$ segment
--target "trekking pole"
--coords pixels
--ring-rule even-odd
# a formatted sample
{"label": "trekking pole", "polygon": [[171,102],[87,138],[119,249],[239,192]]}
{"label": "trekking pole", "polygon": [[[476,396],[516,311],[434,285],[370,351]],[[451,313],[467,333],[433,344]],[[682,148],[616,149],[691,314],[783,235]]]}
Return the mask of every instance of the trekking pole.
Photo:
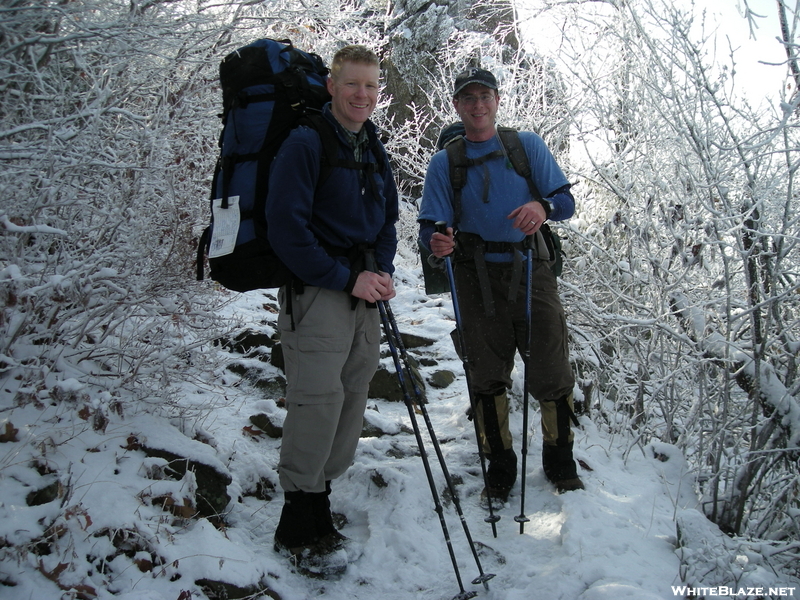
{"label": "trekking pole", "polygon": [[530,247],[531,239],[526,252],[526,294],[525,298],[526,306],[526,340],[524,353],[523,412],[523,430],[521,467],[522,471],[521,478],[521,495],[520,514],[513,518],[520,526],[520,534],[524,534],[524,525],[531,520],[525,516],[525,508],[526,472],[528,445],[529,389],[530,381],[530,366],[532,322],[532,248]]}
{"label": "trekking pole", "polygon": [[[496,523],[500,520],[500,516],[494,514],[490,487],[489,485],[485,454],[481,445],[479,428],[477,416],[477,403],[471,381],[467,351],[457,294],[454,274],[451,258],[448,254],[445,258],[445,264],[451,291],[451,295],[454,311],[459,341],[460,355],[464,370],[470,404],[472,412],[479,457],[488,504],[489,516],[483,520],[491,524],[493,537],[497,537]],[[437,233],[446,234],[447,225],[445,221],[439,221],[435,223]]]}
{"label": "trekking pole", "polygon": [[[464,588],[452,543],[443,513],[443,508],[438,494],[418,423],[415,414],[412,400],[408,390],[408,385],[405,380],[397,349],[394,343],[392,330],[388,320],[385,300],[377,302],[382,324],[392,356],[395,368],[412,425],[412,426],[434,502],[434,510],[438,515],[457,581],[460,591],[452,600],[468,600],[478,595],[473,591],[467,592]],[[368,251],[367,256],[367,268],[374,271],[374,258]]]}
{"label": "trekking pole", "polygon": [[396,346],[402,359],[406,375],[411,383],[418,406],[423,416],[430,439],[443,473],[447,486],[470,548],[479,571],[479,576],[472,581],[472,585],[483,584],[486,590],[489,590],[488,581],[493,578],[495,574],[484,574],[478,554],[461,507],[460,501],[448,469],[431,421],[422,392],[419,388],[413,374],[409,357],[405,347],[390,305],[388,301],[383,303],[387,315],[388,321],[391,326]]}

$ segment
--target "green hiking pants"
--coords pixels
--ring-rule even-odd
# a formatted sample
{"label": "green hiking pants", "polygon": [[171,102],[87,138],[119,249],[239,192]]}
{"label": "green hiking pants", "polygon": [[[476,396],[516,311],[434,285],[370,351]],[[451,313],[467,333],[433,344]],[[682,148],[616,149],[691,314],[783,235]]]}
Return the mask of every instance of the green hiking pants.
{"label": "green hiking pants", "polygon": [[[524,282],[512,303],[508,298],[513,272],[511,263],[487,263],[488,272],[495,309],[495,316],[488,317],[483,307],[482,296],[475,266],[471,261],[455,262],[455,277],[471,380],[475,394],[498,396],[511,387],[511,376],[517,351],[522,352],[526,346],[526,314]],[[565,315],[558,292],[556,278],[545,261],[535,261],[532,280],[530,359],[530,394],[539,401],[561,398],[572,393],[575,381],[568,355],[568,335]]]}

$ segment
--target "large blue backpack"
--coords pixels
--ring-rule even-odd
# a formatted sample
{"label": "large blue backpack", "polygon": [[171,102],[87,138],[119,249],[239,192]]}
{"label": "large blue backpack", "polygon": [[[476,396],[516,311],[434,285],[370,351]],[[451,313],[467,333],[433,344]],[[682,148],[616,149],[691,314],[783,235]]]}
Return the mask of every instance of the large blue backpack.
{"label": "large blue backpack", "polygon": [[222,131],[219,144],[221,149],[213,177],[211,195],[212,221],[200,238],[197,254],[197,280],[203,280],[204,260],[208,255],[211,278],[227,288],[238,292],[278,287],[289,282],[292,275],[272,250],[267,239],[265,211],[270,166],[282,143],[300,120],[320,111],[330,97],[326,87],[326,79],[329,71],[319,56],[299,50],[288,40],[261,39],[229,54],[220,64],[220,80],[223,98]]}

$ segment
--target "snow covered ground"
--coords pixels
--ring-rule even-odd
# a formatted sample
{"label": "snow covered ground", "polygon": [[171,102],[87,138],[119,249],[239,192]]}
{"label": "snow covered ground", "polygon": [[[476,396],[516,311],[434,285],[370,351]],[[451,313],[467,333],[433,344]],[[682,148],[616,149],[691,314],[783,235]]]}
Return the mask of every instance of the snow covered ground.
{"label": "snow covered ground", "polygon": [[[538,411],[531,410],[527,468],[524,534],[514,519],[521,511],[519,483],[500,515],[495,538],[478,501],[482,481],[462,371],[448,335],[455,325],[449,296],[425,297],[416,271],[401,267],[397,277],[399,295],[391,304],[401,330],[437,340],[414,354],[427,360],[422,372],[427,378],[434,370],[451,369],[459,376],[447,389],[427,388],[427,410],[441,444],[480,563],[474,557],[449,494],[421,414],[417,416],[436,483],[462,584],[456,577],[404,403],[371,400],[366,420],[386,433],[361,439],[353,468],[333,484],[332,509],[347,519],[342,532],[358,542],[364,551],[339,581],[313,580],[296,573],[272,550],[272,538],[281,506],[276,470],[279,442],[253,430],[249,417],[262,412],[280,423],[283,413],[276,394],[254,388],[225,368],[236,357],[220,347],[207,347],[214,371],[188,365],[169,420],[156,406],[146,404],[109,405],[107,395],[71,380],[22,406],[11,406],[13,395],[3,390],[0,420],[0,555],[0,599],[29,600],[92,598],[127,600],[182,600],[225,597],[218,581],[251,590],[268,590],[266,597],[297,600],[324,596],[331,600],[449,599],[470,591],[486,599],[661,600],[686,597],[677,545],[676,519],[714,529],[695,512],[699,507],[684,459],[675,447],[659,443],[638,445],[633,435],[617,433],[583,415],[574,447],[587,490],[558,495],[542,474]],[[191,471],[177,481],[163,476],[166,460],[143,454],[139,444],[166,449],[231,475],[229,503],[223,526],[215,527],[210,520],[192,518],[180,508],[190,505],[197,482]],[[256,291],[236,297],[227,309],[248,327],[272,334],[270,299]],[[758,557],[743,555],[729,582],[712,575],[696,584],[741,588],[751,575],[758,584],[782,586],[800,596],[796,584],[748,563]],[[522,431],[522,410],[514,411],[512,425],[518,453]],[[30,493],[50,488],[53,500],[29,506]],[[486,587],[471,583],[481,572],[495,574]],[[511,395],[519,404],[522,383],[520,369]],[[261,362],[261,367],[280,376],[277,368]]]}

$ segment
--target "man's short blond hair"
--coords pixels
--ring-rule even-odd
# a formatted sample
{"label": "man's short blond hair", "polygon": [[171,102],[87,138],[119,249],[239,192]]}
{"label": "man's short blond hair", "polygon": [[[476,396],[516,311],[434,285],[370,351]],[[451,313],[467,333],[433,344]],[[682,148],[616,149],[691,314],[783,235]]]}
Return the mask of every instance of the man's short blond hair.
{"label": "man's short blond hair", "polygon": [[362,45],[349,45],[342,48],[334,55],[330,70],[332,78],[336,78],[345,62],[351,62],[379,66],[379,60],[376,54],[368,48]]}

